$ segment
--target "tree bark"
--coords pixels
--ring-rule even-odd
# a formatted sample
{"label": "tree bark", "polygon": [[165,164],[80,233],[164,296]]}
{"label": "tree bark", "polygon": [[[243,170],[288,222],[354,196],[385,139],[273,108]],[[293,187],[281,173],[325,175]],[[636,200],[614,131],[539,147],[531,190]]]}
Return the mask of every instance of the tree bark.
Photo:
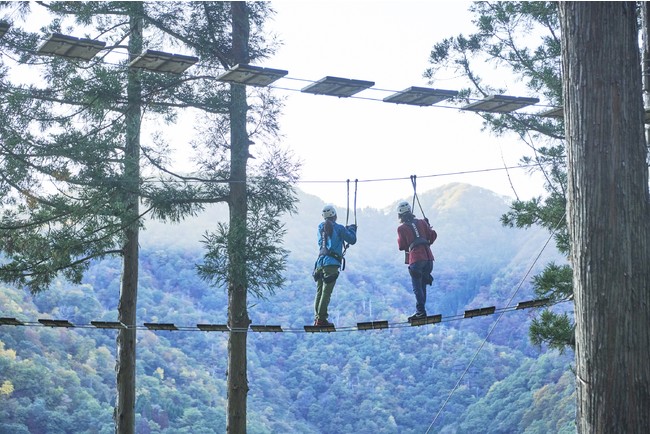
{"label": "tree bark", "polygon": [[[643,94],[644,110],[650,110],[650,3],[645,1],[643,2],[639,2],[640,7],[641,23],[642,54],[641,59]],[[647,124],[645,127],[646,147],[650,141],[650,129]],[[647,164],[650,166],[650,159]]]}
{"label": "tree bark", "polygon": [[572,245],[571,252],[574,285],[576,328],[577,425],[578,433],[645,433],[650,425],[650,269],[650,201],[648,187],[647,149],[644,134],[641,74],[635,8],[635,2],[560,2],[565,125],[567,145],[568,199],[567,216]]}
{"label": "tree bark", "polygon": [[[125,204],[127,209],[122,223],[125,228],[125,242],[123,248],[123,271],[118,309],[118,319],[129,328],[118,330],[117,343],[117,392],[115,414],[115,432],[119,434],[135,434],[136,360],[136,323],[139,253],[138,241],[139,235],[139,197],[140,163],[141,95],[141,85],[138,72],[130,68],[128,75],[127,91],[128,105],[125,117],[126,129],[126,139],[124,173]],[[143,11],[141,2],[135,2],[130,15],[130,35],[128,48],[131,58],[142,53],[143,43]]]}
{"label": "tree bark", "polygon": [[[228,285],[229,305],[229,323],[231,330],[229,339],[228,382],[228,413],[227,432],[231,434],[242,434],[246,432],[247,396],[248,391],[247,368],[247,332],[250,322],[247,311],[246,243],[247,237],[247,208],[246,167],[249,154],[249,142],[246,125],[248,107],[246,99],[246,85],[232,84],[230,93],[231,173],[230,196],[229,241],[228,251],[230,268]],[[245,64],[249,62],[248,47],[249,33],[248,10],[245,2],[231,2],[233,54],[234,64]]]}

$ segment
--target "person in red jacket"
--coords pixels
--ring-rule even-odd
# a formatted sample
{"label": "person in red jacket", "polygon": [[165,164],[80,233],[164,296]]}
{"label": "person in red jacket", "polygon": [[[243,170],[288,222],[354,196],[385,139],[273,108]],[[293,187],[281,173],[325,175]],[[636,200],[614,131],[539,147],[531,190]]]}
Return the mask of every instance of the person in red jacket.
{"label": "person in red jacket", "polygon": [[408,265],[409,272],[412,282],[413,292],[416,299],[416,312],[407,319],[410,321],[427,317],[426,306],[427,285],[433,284],[432,270],[434,258],[430,246],[437,239],[437,233],[431,227],[427,219],[416,219],[408,202],[403,201],[398,204],[397,209],[398,216],[401,223],[397,229],[398,237],[398,247],[400,251],[405,251],[405,261]]}

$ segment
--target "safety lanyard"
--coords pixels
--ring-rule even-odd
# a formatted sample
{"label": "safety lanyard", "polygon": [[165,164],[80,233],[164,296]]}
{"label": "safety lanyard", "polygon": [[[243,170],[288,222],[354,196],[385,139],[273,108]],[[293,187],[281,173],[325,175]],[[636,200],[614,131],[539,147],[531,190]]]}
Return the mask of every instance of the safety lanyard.
{"label": "safety lanyard", "polygon": [[[353,209],[354,216],[354,221],[355,227],[357,224],[357,191],[358,179],[354,179],[354,211]],[[349,220],[350,200],[350,180],[348,179],[346,183],[347,185],[347,192],[346,215],[346,228],[348,225]],[[345,271],[345,255],[347,250],[349,246],[349,243],[344,242],[342,252],[342,266],[341,271]]]}
{"label": "safety lanyard", "polygon": [[[354,197],[353,199],[354,207],[353,211],[354,215],[354,224],[357,225],[357,193],[358,179],[354,179]],[[346,210],[347,208],[346,217],[346,227],[348,224],[349,220],[350,198],[350,178],[346,181],[347,183],[347,199]]]}
{"label": "safety lanyard", "polygon": [[417,202],[423,217],[423,219],[427,220],[424,211],[422,207],[418,195],[417,197],[416,182],[416,175],[411,175],[410,178],[412,183],[413,189],[413,193],[412,210],[414,207],[416,199],[418,201]]}

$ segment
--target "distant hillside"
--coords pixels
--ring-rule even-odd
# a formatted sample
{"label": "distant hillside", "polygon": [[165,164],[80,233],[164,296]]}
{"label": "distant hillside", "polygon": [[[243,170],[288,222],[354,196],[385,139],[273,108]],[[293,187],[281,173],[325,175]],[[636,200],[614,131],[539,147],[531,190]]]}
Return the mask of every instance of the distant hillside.
{"label": "distant hillside", "polygon": [[[317,251],[316,230],[323,201],[301,192],[297,214],[286,217],[288,258],[285,286],[263,300],[249,298],[249,314],[254,324],[280,324],[284,333],[249,333],[249,433],[423,433],[454,390],[433,431],[441,433],[488,432],[574,432],[574,386],[570,375],[571,354],[546,353],[528,343],[527,332],[534,309],[462,320],[463,310],[493,305],[502,308],[514,294],[516,302],[531,297],[528,269],[540,270],[548,259],[565,260],[549,246],[538,263],[533,263],[549,236],[543,230],[515,230],[502,227],[498,217],[508,209],[507,200],[487,190],[463,184],[451,184],[420,194],[420,201],[439,238],[433,246],[436,259],[428,303],[429,314],[440,313],[445,320],[438,324],[411,328],[405,320],[415,307],[409,277],[396,243],[397,218],[394,207],[358,210],[359,242],[348,250],[346,270],[342,272],[333,294],[330,313],[339,330],[334,333],[304,333],[303,325],[313,322],[314,284],[311,273]],[[0,286],[0,316],[17,318],[34,326],[0,326],[0,433],[112,433],[112,408],[115,397],[115,331],[90,328],[90,320],[115,321],[119,293],[120,263],[115,260],[94,263],[80,286],[59,282],[50,290],[34,297],[14,288]],[[138,434],[225,433],[227,332],[199,332],[194,324],[227,322],[227,296],[223,288],[213,288],[197,277],[195,268],[203,253],[200,241],[203,233],[227,218],[227,208],[219,206],[176,226],[149,222],[141,240],[141,253],[138,322],[170,322],[184,330],[174,331],[138,330],[137,427]],[[67,319],[78,327],[63,329],[41,328],[36,318]],[[389,329],[362,331],[355,328],[359,321],[389,320]],[[345,223],[346,209],[339,209],[339,222]]]}
{"label": "distant hillside", "polygon": [[[540,249],[547,234],[543,231],[532,229],[527,231],[505,228],[500,223],[500,217],[508,210],[509,199],[482,188],[460,183],[453,183],[419,194],[419,200],[426,215],[439,236],[434,246],[438,266],[455,265],[498,260],[506,261],[518,254],[519,250]],[[222,204],[210,208],[198,216],[173,225],[149,221],[141,237],[143,248],[156,248],[160,246],[201,249],[200,241],[204,233],[215,228],[218,221],[227,222],[227,207]],[[360,249],[364,255],[370,255],[371,260],[378,260],[380,252],[384,259],[398,259],[401,255],[396,249],[396,230],[398,223],[394,208],[400,200],[412,201],[411,196],[396,199],[393,206],[382,209],[365,208],[356,211],[359,229],[359,243],[349,251],[350,256]],[[300,192],[297,213],[285,219],[288,231],[284,245],[292,252],[293,257],[304,258],[314,254],[316,250],[316,228],[321,219],[320,215],[324,202],[315,196]],[[346,208],[338,208],[339,223],[345,224]],[[545,256],[560,259],[552,245]],[[414,210],[418,217],[422,217],[417,203]],[[353,223],[353,210],[349,210],[349,223]]]}

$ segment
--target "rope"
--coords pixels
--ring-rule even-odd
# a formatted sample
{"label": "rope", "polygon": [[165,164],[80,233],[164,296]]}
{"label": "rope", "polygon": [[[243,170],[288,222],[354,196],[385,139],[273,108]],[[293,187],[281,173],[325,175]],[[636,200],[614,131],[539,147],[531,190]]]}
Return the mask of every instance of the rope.
{"label": "rope", "polygon": [[[347,226],[348,225],[349,217],[350,194],[350,179],[347,179],[346,184],[347,182],[347,190],[346,209],[346,221],[345,225]],[[356,201],[356,196],[355,199]]]}
{"label": "rope", "polygon": [[417,195],[416,185],[417,183],[417,175],[411,175],[410,177],[413,188],[413,192],[412,209],[414,209],[416,200],[417,200],[418,205],[422,214],[422,218],[428,221],[426,218],[424,211],[421,204],[418,196]]}
{"label": "rope", "polygon": [[354,224],[357,225],[357,191],[358,179],[355,179],[354,184]]}
{"label": "rope", "polygon": [[[357,199],[358,183],[358,179],[354,179],[354,189],[353,208],[354,224],[357,225]],[[349,223],[350,205],[350,179],[346,179],[347,187],[347,201],[346,206],[347,210],[346,219],[346,227]]]}
{"label": "rope", "polygon": [[[348,178],[346,182],[347,184],[347,192],[346,215],[346,228],[349,222],[350,206],[350,181]],[[354,225],[357,226],[357,189],[358,179],[355,179],[354,198]],[[345,255],[349,245],[348,243],[343,243],[342,260],[341,272],[345,270]]]}

